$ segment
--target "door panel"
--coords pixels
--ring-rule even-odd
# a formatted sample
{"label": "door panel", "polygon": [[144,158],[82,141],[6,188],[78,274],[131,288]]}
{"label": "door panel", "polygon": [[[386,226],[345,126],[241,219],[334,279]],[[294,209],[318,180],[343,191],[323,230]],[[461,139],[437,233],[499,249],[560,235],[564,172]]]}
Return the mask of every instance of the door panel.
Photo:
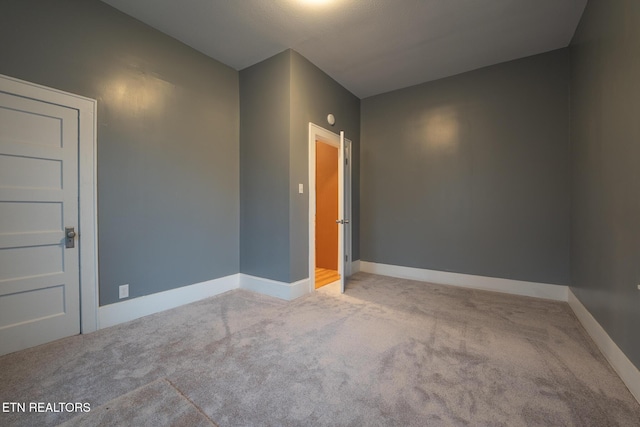
{"label": "door panel", "polygon": [[[6,187],[21,188],[25,189],[34,188],[51,188],[60,189],[62,186],[62,162],[59,160],[54,160],[14,156],[5,154],[0,156],[0,182]],[[32,172],[37,170],[37,174]]]}
{"label": "door panel", "polygon": [[345,217],[345,206],[344,199],[345,193],[344,189],[345,183],[345,142],[344,131],[340,131],[340,136],[338,160],[338,179],[339,197],[338,208],[340,221],[339,224],[339,240],[338,244],[339,252],[339,267],[340,279],[341,293],[345,292],[346,277],[345,246],[346,239],[345,236],[345,221],[349,221]]}
{"label": "door panel", "polygon": [[39,112],[30,111],[28,106],[23,103],[22,104],[26,109],[20,109],[2,108],[2,113],[0,116],[0,140],[6,143],[12,142],[22,144],[26,143],[35,145],[59,148],[63,145],[60,137],[62,125],[61,119],[56,116],[55,109],[60,107],[52,106],[40,106]]}
{"label": "door panel", "polygon": [[62,216],[62,203],[31,203],[25,202],[19,203],[3,202],[3,217],[0,223],[0,236],[13,233],[43,231],[59,229],[63,225]]}
{"label": "door panel", "polygon": [[64,297],[64,285],[59,285],[51,287],[31,290],[7,295],[0,299],[0,309],[4,314],[0,319],[0,327],[7,327],[24,322],[29,322],[35,319],[41,319],[63,314],[65,310]]}
{"label": "door panel", "polygon": [[78,244],[73,248],[65,248],[65,227],[78,227],[78,111],[74,109],[0,92],[0,355],[79,333],[80,327]]}

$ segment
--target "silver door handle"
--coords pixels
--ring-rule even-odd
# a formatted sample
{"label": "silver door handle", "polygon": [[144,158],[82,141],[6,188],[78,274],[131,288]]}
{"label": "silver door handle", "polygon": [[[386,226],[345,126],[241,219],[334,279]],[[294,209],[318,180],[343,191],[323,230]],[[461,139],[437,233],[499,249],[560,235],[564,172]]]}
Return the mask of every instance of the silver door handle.
{"label": "silver door handle", "polygon": [[74,237],[75,239],[76,233],[74,227],[65,227],[65,247],[68,248],[74,248],[75,246],[75,242]]}
{"label": "silver door handle", "polygon": [[343,224],[344,222],[343,220],[339,219],[335,221],[337,222],[335,223],[339,224]]}

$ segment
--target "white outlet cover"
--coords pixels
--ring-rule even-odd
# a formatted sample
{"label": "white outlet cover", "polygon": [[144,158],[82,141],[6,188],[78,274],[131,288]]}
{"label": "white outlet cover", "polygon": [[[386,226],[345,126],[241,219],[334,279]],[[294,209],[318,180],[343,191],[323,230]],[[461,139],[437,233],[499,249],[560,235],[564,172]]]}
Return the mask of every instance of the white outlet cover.
{"label": "white outlet cover", "polygon": [[129,297],[129,286],[130,285],[127,284],[119,286],[119,297],[120,299]]}

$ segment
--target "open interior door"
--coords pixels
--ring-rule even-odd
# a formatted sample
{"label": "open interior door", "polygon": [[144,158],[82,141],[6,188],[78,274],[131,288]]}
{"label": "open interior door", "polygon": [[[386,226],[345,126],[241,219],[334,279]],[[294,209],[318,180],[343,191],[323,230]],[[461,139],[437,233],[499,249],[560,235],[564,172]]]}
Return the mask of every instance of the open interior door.
{"label": "open interior door", "polygon": [[338,158],[339,165],[338,170],[338,180],[339,196],[338,205],[339,219],[337,220],[339,232],[338,231],[339,249],[339,268],[341,293],[344,293],[347,273],[346,262],[346,241],[347,243],[346,232],[348,227],[349,221],[345,214],[345,196],[347,193],[345,190],[345,172],[346,168],[345,151],[345,142],[344,131],[340,131],[339,153]]}

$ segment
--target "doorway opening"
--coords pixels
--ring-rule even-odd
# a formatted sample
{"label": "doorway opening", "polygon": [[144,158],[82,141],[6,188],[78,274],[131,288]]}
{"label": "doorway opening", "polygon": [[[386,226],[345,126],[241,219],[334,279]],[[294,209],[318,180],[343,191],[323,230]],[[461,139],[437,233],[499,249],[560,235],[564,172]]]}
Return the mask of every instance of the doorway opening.
{"label": "doorway opening", "polygon": [[315,185],[316,201],[315,254],[315,289],[340,280],[338,265],[339,261],[338,257],[339,229],[337,221],[339,217],[339,193],[338,188],[339,148],[321,141],[316,141],[315,147],[316,151],[316,181]]}
{"label": "doorway opening", "polygon": [[343,132],[339,135],[310,123],[309,130],[309,267],[310,291],[339,281],[343,293],[344,291],[345,278],[349,276],[351,271],[351,224],[349,219],[351,215],[351,166],[349,162],[351,151],[351,141],[345,139]]}

